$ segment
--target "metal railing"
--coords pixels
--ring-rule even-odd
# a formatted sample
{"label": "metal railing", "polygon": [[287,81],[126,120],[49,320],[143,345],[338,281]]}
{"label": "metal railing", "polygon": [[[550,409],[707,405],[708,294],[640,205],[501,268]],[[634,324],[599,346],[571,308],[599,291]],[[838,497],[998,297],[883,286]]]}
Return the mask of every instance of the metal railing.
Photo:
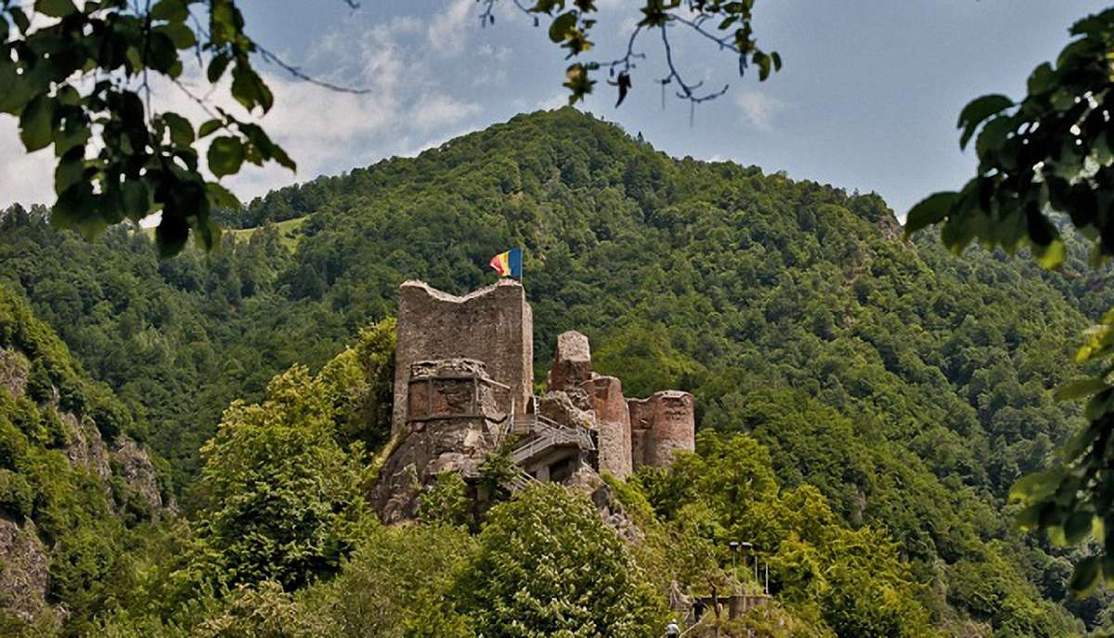
{"label": "metal railing", "polygon": [[532,484],[540,482],[537,479],[520,468],[516,468],[515,474],[503,481],[501,484],[504,488],[513,493],[525,489]]}

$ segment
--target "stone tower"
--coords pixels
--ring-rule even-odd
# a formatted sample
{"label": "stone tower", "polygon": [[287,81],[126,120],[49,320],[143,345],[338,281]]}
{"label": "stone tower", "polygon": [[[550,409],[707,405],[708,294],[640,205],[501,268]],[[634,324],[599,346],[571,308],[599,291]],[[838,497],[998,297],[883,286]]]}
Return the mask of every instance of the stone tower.
{"label": "stone tower", "polygon": [[671,464],[674,454],[679,451],[694,451],[695,445],[694,397],[690,393],[676,390],[658,391],[646,399],[627,399],[631,429],[632,459],[634,468],[644,465],[657,466],[667,466]]}
{"label": "stone tower", "polygon": [[456,296],[434,289],[421,281],[407,281],[401,285],[397,329],[396,363],[392,432],[398,432],[405,425],[410,381],[408,377],[414,364],[420,361],[456,358],[472,359],[483,363],[487,376],[508,388],[496,390],[495,402],[502,412],[524,413],[532,396],[533,354],[533,336],[532,313],[521,284],[505,278],[496,284],[479,289],[463,296]]}

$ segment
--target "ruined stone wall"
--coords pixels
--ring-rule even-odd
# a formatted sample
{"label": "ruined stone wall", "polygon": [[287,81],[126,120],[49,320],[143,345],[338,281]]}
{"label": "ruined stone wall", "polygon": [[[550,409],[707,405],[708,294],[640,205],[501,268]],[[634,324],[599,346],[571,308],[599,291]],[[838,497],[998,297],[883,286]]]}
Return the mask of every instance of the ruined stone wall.
{"label": "ruined stone wall", "polygon": [[479,468],[496,444],[496,432],[506,415],[498,410],[484,364],[476,360],[455,358],[442,360],[416,362],[409,367],[410,401],[403,438],[384,464],[371,494],[371,503],[383,522],[391,524],[417,516],[421,491],[433,483],[441,472],[454,472],[469,480],[480,476]]}
{"label": "ruined stone wall", "polygon": [[650,431],[652,424],[652,412],[649,399],[628,398],[627,403],[630,424],[632,456],[632,468],[635,469],[646,464],[646,451],[650,438]]}
{"label": "ruined stone wall", "polygon": [[625,479],[632,472],[632,447],[630,413],[623,394],[620,380],[610,376],[597,376],[583,384],[592,398],[597,421],[598,433],[598,449],[599,469],[610,473],[619,479]]}
{"label": "ruined stone wall", "polygon": [[551,391],[566,391],[577,388],[593,378],[589,339],[584,335],[576,331],[566,331],[558,336],[553,365],[547,376],[547,389]]}
{"label": "ruined stone wall", "polygon": [[433,289],[423,282],[409,281],[401,285],[397,329],[396,366],[394,389],[393,431],[399,431],[405,423],[408,400],[408,375],[413,363],[425,360],[457,358],[474,359],[484,363],[488,376],[511,389],[497,392],[497,402],[501,410],[509,412],[513,403],[521,413],[532,394],[533,349],[532,312],[520,283],[506,279],[461,297]]}
{"label": "ruined stone wall", "polygon": [[632,399],[627,401],[631,422],[632,448],[633,465],[668,466],[672,461],[676,451],[694,451],[695,445],[694,397],[689,393],[680,391],[667,390],[658,392],[646,399]]}

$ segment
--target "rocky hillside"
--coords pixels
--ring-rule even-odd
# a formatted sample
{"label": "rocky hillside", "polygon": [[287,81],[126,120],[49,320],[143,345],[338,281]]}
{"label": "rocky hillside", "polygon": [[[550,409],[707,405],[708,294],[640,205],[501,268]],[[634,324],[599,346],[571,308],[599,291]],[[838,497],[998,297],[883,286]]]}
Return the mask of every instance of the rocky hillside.
{"label": "rocky hillside", "polygon": [[11,636],[17,628],[38,627],[43,633],[71,619],[88,617],[110,596],[110,575],[119,571],[127,560],[128,539],[131,529],[175,511],[172,497],[161,488],[159,474],[148,452],[126,432],[136,429],[127,411],[103,385],[90,381],[49,327],[33,317],[26,302],[6,288],[0,286],[0,577],[0,633]]}

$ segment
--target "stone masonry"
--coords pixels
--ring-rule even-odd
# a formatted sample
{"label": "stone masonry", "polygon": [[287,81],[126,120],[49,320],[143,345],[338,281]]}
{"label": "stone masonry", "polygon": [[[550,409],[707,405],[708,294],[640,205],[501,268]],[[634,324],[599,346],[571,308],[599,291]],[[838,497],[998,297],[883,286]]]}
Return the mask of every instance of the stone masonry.
{"label": "stone masonry", "polygon": [[585,382],[585,386],[590,389],[599,429],[598,439],[599,469],[608,472],[619,478],[625,478],[633,471],[630,415],[626,400],[623,395],[621,382],[618,378],[610,376],[597,376]]}
{"label": "stone masonry", "polygon": [[565,332],[558,337],[546,393],[536,398],[533,393],[532,312],[520,283],[506,280],[459,297],[436,290],[422,282],[407,281],[400,290],[392,430],[398,443],[382,469],[371,499],[385,522],[396,522],[414,517],[420,493],[443,471],[454,471],[470,481],[479,478],[479,468],[507,435],[516,444],[511,456],[525,480],[584,481],[583,473],[607,472],[622,480],[641,465],[662,466],[670,464],[676,452],[694,450],[694,402],[690,393],[668,390],[658,392],[645,399],[626,399],[620,379],[593,372],[589,339],[578,331]]}
{"label": "stone masonry", "polygon": [[455,358],[466,358],[483,362],[487,376],[509,388],[496,393],[496,401],[502,411],[524,413],[532,396],[533,358],[533,329],[531,307],[526,303],[524,290],[518,282],[505,279],[498,283],[459,297],[434,289],[423,282],[407,281],[401,285],[397,329],[396,364],[392,432],[399,432],[406,421],[410,368],[415,362]]}
{"label": "stone masonry", "polygon": [[694,429],[694,399],[690,393],[672,390],[656,392],[647,399],[627,399],[631,424],[632,458],[634,468],[644,465],[659,466],[669,465],[677,451],[691,451],[695,450]]}
{"label": "stone masonry", "polygon": [[431,484],[441,472],[456,472],[467,480],[480,477],[480,467],[491,450],[495,447],[499,432],[510,416],[498,407],[494,396],[500,385],[489,377],[482,362],[472,359],[455,358],[432,361],[419,361],[410,365],[407,377],[409,403],[401,441],[380,471],[380,478],[372,492],[372,503],[385,523],[394,523],[416,516],[421,488]]}

